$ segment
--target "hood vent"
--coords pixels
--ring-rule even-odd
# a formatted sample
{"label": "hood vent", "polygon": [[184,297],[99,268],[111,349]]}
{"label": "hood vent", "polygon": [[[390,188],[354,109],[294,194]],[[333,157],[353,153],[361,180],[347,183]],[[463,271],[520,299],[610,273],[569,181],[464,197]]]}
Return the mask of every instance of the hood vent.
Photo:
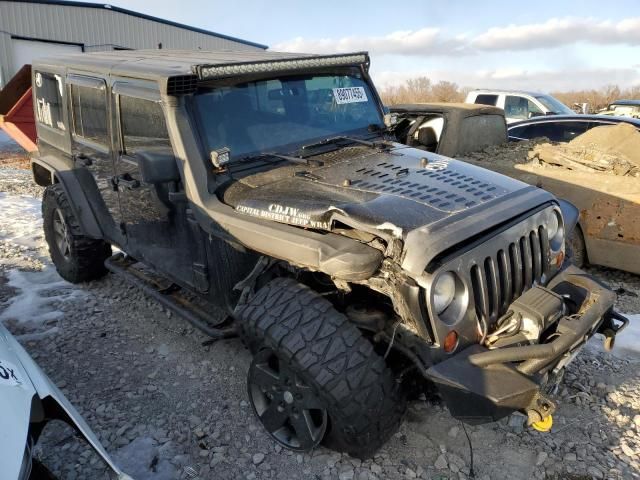
{"label": "hood vent", "polygon": [[391,163],[383,162],[376,165],[363,167],[355,171],[356,175],[352,176],[351,183],[353,187],[378,193],[394,194],[424,203],[434,208],[447,212],[453,212],[466,209],[489,201],[505,194],[506,190],[488,182],[449,168],[448,161],[431,163],[428,168],[417,169]]}

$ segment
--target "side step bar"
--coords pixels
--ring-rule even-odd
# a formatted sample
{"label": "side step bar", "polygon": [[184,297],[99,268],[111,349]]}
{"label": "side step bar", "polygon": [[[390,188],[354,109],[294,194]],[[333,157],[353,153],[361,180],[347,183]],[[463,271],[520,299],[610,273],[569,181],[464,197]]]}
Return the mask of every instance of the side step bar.
{"label": "side step bar", "polygon": [[[166,308],[186,320],[194,326],[208,335],[214,341],[238,336],[235,326],[215,327],[210,325],[208,313],[179,294],[179,288],[164,288],[149,275],[139,269],[135,268],[136,261],[119,253],[114,255],[105,261],[105,267],[156,300]],[[220,323],[227,323],[226,320]]]}

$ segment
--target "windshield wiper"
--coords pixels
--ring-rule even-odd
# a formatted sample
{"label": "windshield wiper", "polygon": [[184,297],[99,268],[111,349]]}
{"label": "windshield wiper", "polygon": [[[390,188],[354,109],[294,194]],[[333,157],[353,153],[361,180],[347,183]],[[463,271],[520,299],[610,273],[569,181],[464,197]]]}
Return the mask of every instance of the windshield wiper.
{"label": "windshield wiper", "polygon": [[372,141],[359,139],[357,138],[346,136],[337,136],[324,139],[320,141],[305,145],[301,146],[301,150],[311,150],[316,148],[333,144],[338,143],[342,141],[348,141],[352,143],[356,143],[367,146],[371,148],[378,148],[380,145]]}
{"label": "windshield wiper", "polygon": [[308,165],[309,165],[311,160],[292,156],[290,156],[274,152],[261,152],[254,154],[245,156],[240,159],[242,162],[262,159],[273,158],[277,158],[294,163]]}

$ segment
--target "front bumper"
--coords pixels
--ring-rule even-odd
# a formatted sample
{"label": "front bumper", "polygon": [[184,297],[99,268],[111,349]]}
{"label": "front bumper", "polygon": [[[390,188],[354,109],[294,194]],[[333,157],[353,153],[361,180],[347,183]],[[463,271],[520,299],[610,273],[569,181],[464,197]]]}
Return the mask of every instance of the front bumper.
{"label": "front bumper", "polygon": [[429,368],[426,374],[437,386],[452,415],[471,424],[479,424],[497,420],[516,411],[521,411],[528,415],[530,423],[538,422],[551,414],[556,406],[542,394],[542,390],[549,380],[556,375],[571,361],[588,339],[596,333],[602,333],[609,338],[614,337],[626,326],[627,320],[612,310],[616,295],[606,287],[576,267],[570,266],[554,277],[547,287],[564,298],[569,313],[560,318],[555,325],[556,332],[546,343],[489,350],[481,345],[473,345],[444,361]]}

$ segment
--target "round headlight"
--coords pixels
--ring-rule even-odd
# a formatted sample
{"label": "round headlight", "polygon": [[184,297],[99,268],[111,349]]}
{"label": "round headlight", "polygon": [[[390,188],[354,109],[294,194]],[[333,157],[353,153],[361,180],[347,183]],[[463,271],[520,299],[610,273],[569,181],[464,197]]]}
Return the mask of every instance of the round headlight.
{"label": "round headlight", "polygon": [[547,231],[550,244],[552,250],[557,251],[561,250],[564,243],[564,229],[560,215],[558,212],[554,211],[549,220],[547,224]]}
{"label": "round headlight", "polygon": [[559,227],[559,220],[557,214],[554,212],[551,216],[547,225],[548,237],[549,239],[553,239],[556,235],[558,233]]}
{"label": "round headlight", "polygon": [[454,274],[451,272],[447,272],[440,275],[435,282],[433,286],[433,306],[437,314],[441,313],[451,304],[455,297],[456,285]]}

